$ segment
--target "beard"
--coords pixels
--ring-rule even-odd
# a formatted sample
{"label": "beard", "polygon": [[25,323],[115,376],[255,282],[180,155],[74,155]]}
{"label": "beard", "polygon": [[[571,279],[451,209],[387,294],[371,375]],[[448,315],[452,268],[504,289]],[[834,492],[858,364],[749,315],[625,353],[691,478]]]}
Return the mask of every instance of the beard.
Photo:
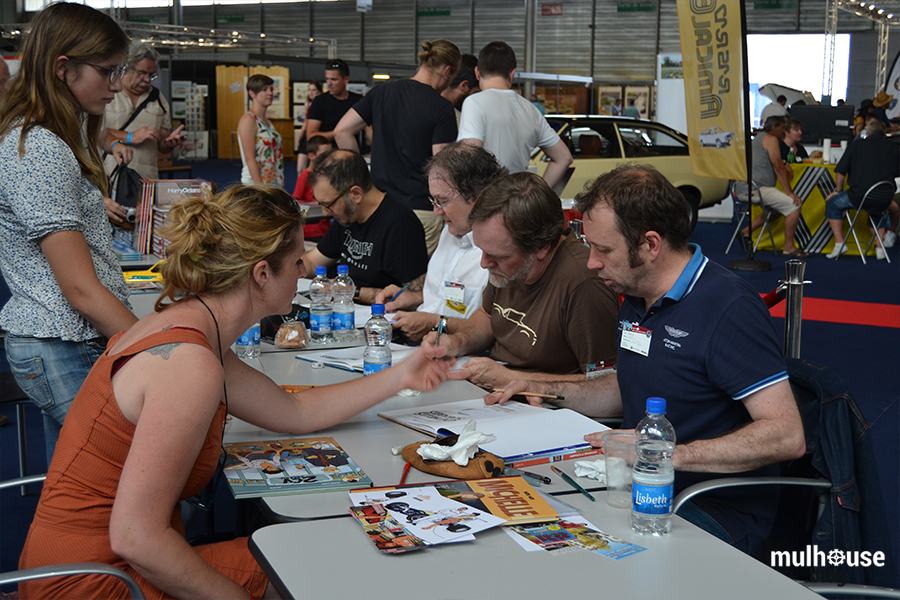
{"label": "beard", "polygon": [[511,285],[521,283],[526,280],[535,260],[534,254],[528,256],[522,266],[511,276],[507,276],[501,272],[497,271],[489,270],[489,283],[495,287],[500,289],[508,287]]}

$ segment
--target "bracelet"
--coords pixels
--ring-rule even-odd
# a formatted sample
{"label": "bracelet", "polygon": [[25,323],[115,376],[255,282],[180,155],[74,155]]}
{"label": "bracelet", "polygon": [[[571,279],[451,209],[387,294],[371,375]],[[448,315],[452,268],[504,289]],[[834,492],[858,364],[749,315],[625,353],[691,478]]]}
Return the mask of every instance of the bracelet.
{"label": "bracelet", "polygon": [[127,135],[126,142],[128,144],[132,144],[133,137],[133,133],[131,132],[130,131]]}
{"label": "bracelet", "polygon": [[122,143],[121,140],[117,139],[111,143],[110,148],[112,150],[116,144],[121,143]]}

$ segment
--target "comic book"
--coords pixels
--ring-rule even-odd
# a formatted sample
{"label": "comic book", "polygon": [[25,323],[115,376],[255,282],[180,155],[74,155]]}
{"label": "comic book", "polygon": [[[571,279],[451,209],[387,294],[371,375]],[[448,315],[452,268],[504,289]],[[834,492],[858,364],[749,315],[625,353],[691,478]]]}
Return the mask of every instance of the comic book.
{"label": "comic book", "polygon": [[272,496],[349,490],[364,487],[371,487],[372,481],[332,437],[322,437],[240,442],[227,444],[224,472],[235,498],[239,499]]}
{"label": "comic book", "polygon": [[362,506],[352,506],[349,513],[357,519],[378,549],[387,554],[396,554],[424,548],[426,545],[424,541],[405,530],[395,518],[391,516],[381,504],[373,504]]}
{"label": "comic book", "polygon": [[[437,482],[432,484],[442,496],[492,514],[506,520],[505,525],[549,522],[559,520],[558,514],[522,476],[511,476],[471,480],[457,480]],[[373,491],[398,489],[398,486],[374,488]]]}

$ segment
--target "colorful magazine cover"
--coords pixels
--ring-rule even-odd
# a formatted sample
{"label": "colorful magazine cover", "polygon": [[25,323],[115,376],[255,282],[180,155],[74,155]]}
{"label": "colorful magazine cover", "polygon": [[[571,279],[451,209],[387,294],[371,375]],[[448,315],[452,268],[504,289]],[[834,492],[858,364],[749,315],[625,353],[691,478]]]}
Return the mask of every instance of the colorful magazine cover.
{"label": "colorful magazine cover", "polygon": [[373,504],[361,506],[352,506],[349,513],[359,521],[363,528],[377,548],[383,552],[389,554],[401,553],[424,548],[426,545],[424,541],[413,535],[403,528],[397,520],[393,518],[381,504]]}
{"label": "colorful magazine cover", "polygon": [[540,547],[555,554],[579,550],[588,550],[614,560],[618,560],[646,550],[646,548],[609,535],[595,528],[590,523],[578,523],[562,520],[556,523],[549,524],[513,525],[510,530]]}
{"label": "colorful magazine cover", "polygon": [[225,446],[226,458],[224,473],[236,499],[283,495],[349,490],[372,485],[372,481],[364,472],[331,437],[318,437],[278,440],[255,441],[232,443]]}

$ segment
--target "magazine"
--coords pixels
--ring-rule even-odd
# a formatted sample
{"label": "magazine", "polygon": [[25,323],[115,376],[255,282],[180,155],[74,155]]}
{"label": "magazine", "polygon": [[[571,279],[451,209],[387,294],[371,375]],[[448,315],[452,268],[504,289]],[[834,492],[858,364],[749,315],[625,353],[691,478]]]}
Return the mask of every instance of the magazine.
{"label": "magazine", "polygon": [[224,472],[235,499],[348,490],[372,485],[372,481],[364,472],[331,437],[318,437],[277,440],[253,441],[232,443],[225,445],[226,457]]}

